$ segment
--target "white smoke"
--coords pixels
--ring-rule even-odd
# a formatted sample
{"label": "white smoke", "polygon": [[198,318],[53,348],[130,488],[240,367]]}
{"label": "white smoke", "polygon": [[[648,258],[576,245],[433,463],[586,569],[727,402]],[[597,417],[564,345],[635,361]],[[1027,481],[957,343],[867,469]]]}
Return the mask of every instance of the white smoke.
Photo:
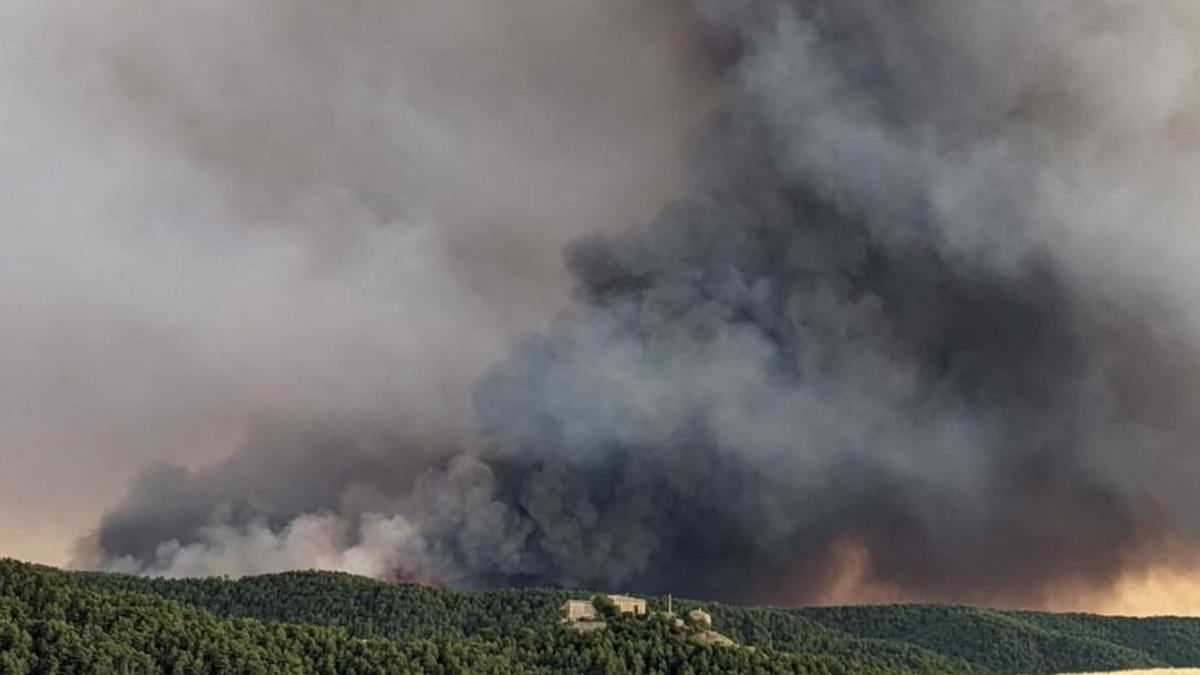
{"label": "white smoke", "polygon": [[384,579],[396,573],[406,561],[428,559],[419,533],[400,516],[366,514],[358,524],[358,536],[352,537],[344,520],[331,514],[321,515],[310,514],[299,517],[277,531],[265,523],[253,521],[239,526],[214,524],[200,528],[197,540],[187,544],[172,540],[160,543],[152,560],[141,561],[128,557],[113,559],[105,568],[111,571],[169,577],[237,576],[281,572],[300,569],[319,569],[340,571]]}

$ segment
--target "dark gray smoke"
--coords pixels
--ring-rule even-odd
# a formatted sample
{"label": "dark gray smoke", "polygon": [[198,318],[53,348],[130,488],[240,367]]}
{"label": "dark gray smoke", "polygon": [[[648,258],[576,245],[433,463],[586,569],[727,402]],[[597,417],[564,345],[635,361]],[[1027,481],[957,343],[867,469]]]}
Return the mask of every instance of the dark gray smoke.
{"label": "dark gray smoke", "polygon": [[[552,584],[778,601],[819,600],[846,572],[846,550],[856,552],[862,584],[910,598],[1044,605],[1066,590],[1099,591],[1190,546],[1195,532],[1192,447],[1196,426],[1180,400],[1197,392],[1194,309],[1183,300],[1196,283],[1179,264],[1193,248],[1180,218],[1199,212],[1193,197],[1166,189],[1172,172],[1196,177],[1200,122],[1195,112],[1195,10],[1187,3],[934,1],[762,0],[748,3],[698,2],[696,12],[724,81],[726,101],[692,141],[692,182],[686,194],[649,225],[579,240],[566,253],[576,292],[574,306],[492,368],[475,387],[479,445],[437,466],[414,471],[402,440],[306,434],[291,444],[251,443],[222,464],[190,473],[163,468],[144,475],[89,543],[104,565],[157,573],[222,571],[258,550],[275,564],[293,564],[298,545],[317,563],[377,574],[440,579],[466,585]],[[316,478],[303,490],[275,490],[293,474]]]}

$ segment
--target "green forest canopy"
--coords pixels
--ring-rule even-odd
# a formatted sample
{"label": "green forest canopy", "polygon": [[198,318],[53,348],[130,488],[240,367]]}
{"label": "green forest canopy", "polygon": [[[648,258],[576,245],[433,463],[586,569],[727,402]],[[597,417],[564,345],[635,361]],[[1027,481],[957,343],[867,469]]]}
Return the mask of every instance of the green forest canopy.
{"label": "green forest canopy", "polygon": [[[1131,619],[1079,614],[1008,612],[958,606],[907,605],[830,608],[757,608],[675,600],[677,613],[701,607],[714,616],[714,629],[740,642],[740,647],[703,646],[669,621],[627,618],[611,623],[607,631],[583,634],[561,629],[557,608],[569,597],[589,597],[589,593],[550,589],[470,591],[386,583],[339,573],[294,572],[241,579],[164,580],[111,574],[71,572],[0,559],[0,673],[664,673],[930,673],[953,672],[1049,673],[1161,666],[1200,666],[1200,620],[1180,618]],[[652,609],[662,609],[661,598],[649,598]]]}

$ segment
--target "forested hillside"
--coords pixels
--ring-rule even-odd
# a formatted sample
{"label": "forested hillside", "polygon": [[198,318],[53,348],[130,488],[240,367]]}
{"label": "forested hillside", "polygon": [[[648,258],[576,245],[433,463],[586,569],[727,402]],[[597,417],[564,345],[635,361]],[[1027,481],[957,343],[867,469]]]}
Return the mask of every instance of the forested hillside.
{"label": "forested hillside", "polygon": [[[977,672],[1044,673],[1173,665],[1200,666],[1200,620],[1172,618],[1140,619],[998,611],[955,606],[896,606],[786,609],[739,607],[677,599],[678,612],[702,607],[714,615],[714,628],[742,644],[738,647],[702,646],[667,621],[631,618],[612,622],[605,632],[582,634],[560,628],[557,611],[564,599],[588,594],[546,589],[475,592],[387,583],[336,573],[298,572],[241,579],[168,580],[95,573],[72,573],[5,559],[0,562],[0,673],[672,673],[922,673]],[[660,598],[650,598],[652,608],[661,608]]]}
{"label": "forested hillside", "polygon": [[[1165,647],[1183,633],[1189,634],[1185,641],[1200,647],[1200,621],[1168,620],[1155,624],[1143,620],[1119,619],[1095,616],[1091,625],[1056,624],[1038,618],[1054,619],[1054,614],[1024,614],[958,606],[877,606],[868,607],[808,608],[793,611],[825,626],[863,637],[902,641],[966,660],[981,667],[996,671],[1029,673],[1107,670],[1168,665],[1192,665],[1200,660],[1178,659]],[[1134,636],[1139,630],[1165,638],[1158,646],[1150,639],[1137,640]],[[1173,635],[1172,626],[1182,631]]]}
{"label": "forested hillside", "polygon": [[[696,675],[724,673],[805,674],[944,672],[942,660],[889,661],[867,650],[860,654],[784,653],[768,649],[724,648],[694,644],[687,632],[659,619],[627,619],[610,621],[607,631],[583,634],[561,629],[554,614],[530,613],[527,625],[515,620],[473,636],[450,639],[394,639],[380,636],[368,620],[358,620],[354,634],[331,619],[317,625],[218,617],[207,609],[120,587],[173,592],[234,611],[252,598],[262,599],[262,610],[285,612],[294,600],[314,614],[325,604],[333,617],[363,616],[379,605],[355,605],[353,596],[369,588],[388,597],[387,586],[342,575],[308,574],[276,576],[264,586],[257,581],[147,582],[135,579],[72,574],[4,559],[0,564],[0,674],[44,673],[199,673],[456,674],[649,673]],[[523,593],[469,594],[411,587],[394,587],[408,593],[421,613],[410,630],[464,634],[464,628],[451,629],[454,619],[472,615],[469,607],[441,614],[441,600],[474,598],[501,614],[505,599],[520,602]],[[308,595],[323,588],[325,595]]]}

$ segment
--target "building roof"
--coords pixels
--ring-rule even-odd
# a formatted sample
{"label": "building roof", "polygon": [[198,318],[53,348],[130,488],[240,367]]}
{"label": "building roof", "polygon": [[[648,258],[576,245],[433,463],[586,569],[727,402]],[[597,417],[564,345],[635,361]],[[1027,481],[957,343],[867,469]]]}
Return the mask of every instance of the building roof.
{"label": "building roof", "polygon": [[644,599],[621,595],[609,595],[608,597],[615,603],[646,603]]}

